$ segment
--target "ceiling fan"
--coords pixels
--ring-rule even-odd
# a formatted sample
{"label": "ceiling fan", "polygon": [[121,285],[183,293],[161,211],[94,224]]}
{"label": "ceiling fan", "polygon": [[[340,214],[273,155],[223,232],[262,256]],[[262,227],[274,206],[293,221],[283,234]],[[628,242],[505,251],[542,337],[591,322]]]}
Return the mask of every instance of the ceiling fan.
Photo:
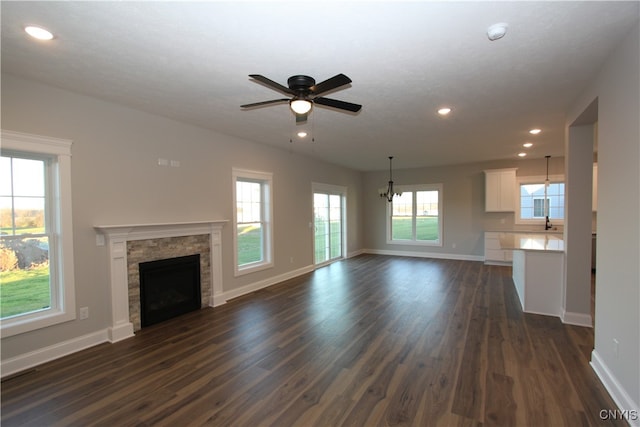
{"label": "ceiling fan", "polygon": [[248,104],[241,105],[241,108],[249,108],[258,107],[287,102],[296,116],[296,122],[305,122],[314,104],[331,107],[352,112],[357,112],[363,107],[360,105],[333,99],[322,97],[322,94],[333,90],[339,88],[352,82],[350,78],[343,74],[339,74],[320,83],[316,84],[315,80],[311,77],[303,75],[296,75],[291,77],[287,80],[288,88],[278,83],[261,75],[253,74],[248,77],[264,84],[270,88],[288,95],[292,95],[292,98],[284,98]]}

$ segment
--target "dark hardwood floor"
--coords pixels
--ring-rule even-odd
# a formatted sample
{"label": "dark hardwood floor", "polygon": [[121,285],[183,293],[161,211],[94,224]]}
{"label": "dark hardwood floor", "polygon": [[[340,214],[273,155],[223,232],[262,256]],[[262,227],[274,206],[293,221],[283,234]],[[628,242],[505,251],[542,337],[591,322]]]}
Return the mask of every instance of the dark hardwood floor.
{"label": "dark hardwood floor", "polygon": [[592,329],[563,325],[558,318],[523,314],[513,287],[510,267],[488,266],[478,262],[365,255],[332,264],[314,272],[231,301],[220,307],[201,310],[145,329],[132,338],[116,344],[103,344],[54,361],[2,382],[2,426],[129,426],[138,425],[293,426],[464,425],[539,426],[626,425],[623,421],[601,421],[600,410],[616,408],[588,364],[593,344]]}

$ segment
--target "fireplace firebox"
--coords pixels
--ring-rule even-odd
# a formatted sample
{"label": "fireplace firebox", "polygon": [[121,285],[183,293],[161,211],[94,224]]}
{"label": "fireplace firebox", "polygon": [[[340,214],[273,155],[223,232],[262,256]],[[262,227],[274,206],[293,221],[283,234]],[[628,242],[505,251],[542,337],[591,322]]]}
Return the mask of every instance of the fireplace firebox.
{"label": "fireplace firebox", "polygon": [[200,254],[139,263],[140,284],[141,327],[149,326],[201,308],[200,256]]}

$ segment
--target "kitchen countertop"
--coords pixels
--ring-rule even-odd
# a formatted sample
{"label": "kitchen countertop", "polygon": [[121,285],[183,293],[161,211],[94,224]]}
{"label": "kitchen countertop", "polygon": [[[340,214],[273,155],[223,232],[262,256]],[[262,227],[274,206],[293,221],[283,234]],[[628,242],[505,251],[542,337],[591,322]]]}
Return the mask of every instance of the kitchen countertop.
{"label": "kitchen countertop", "polygon": [[506,232],[502,232],[500,235],[500,244],[502,249],[513,250],[537,251],[556,252],[564,252],[564,242],[562,234],[554,233]]}
{"label": "kitchen countertop", "polygon": [[532,234],[544,234],[542,235],[551,234],[563,235],[563,230],[553,229],[545,230],[541,227],[540,229],[515,229],[511,228],[495,229],[491,229],[485,230],[485,232],[496,233],[511,233]]}

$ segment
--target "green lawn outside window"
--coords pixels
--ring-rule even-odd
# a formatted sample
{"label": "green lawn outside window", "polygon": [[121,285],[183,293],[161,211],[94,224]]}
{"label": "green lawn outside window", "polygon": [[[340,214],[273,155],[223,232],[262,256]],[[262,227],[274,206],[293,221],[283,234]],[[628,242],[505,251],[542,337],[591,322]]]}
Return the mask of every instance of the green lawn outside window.
{"label": "green lawn outside window", "polygon": [[[435,241],[439,240],[439,236],[438,217],[432,216],[422,216],[416,218],[416,240],[421,241]],[[412,217],[394,217],[392,220],[392,240],[412,240]]]}

